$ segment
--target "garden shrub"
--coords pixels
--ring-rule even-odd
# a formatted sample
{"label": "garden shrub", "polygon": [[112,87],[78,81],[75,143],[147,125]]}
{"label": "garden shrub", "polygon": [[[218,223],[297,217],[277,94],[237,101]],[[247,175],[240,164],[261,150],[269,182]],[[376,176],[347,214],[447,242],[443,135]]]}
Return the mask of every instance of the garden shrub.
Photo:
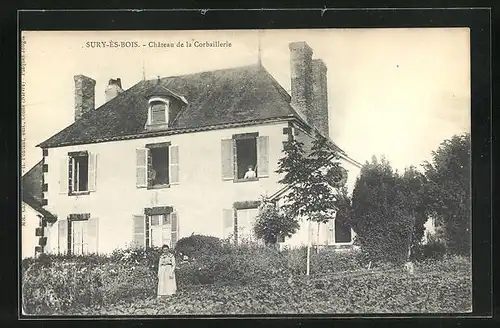
{"label": "garden shrub", "polygon": [[221,247],[222,243],[220,239],[212,236],[198,235],[191,235],[191,236],[179,239],[176,244],[175,249],[176,253],[181,254],[190,258],[197,258],[205,254],[215,253],[219,252]]}
{"label": "garden shrub", "polygon": [[99,269],[102,285],[101,289],[104,304],[114,304],[122,301],[127,302],[154,296],[156,295],[157,283],[157,273],[150,268],[144,265],[132,265],[117,263],[111,263]]}
{"label": "garden shrub", "polygon": [[446,252],[446,246],[443,241],[441,241],[435,238],[430,238],[428,242],[424,245],[423,244],[422,253],[423,258],[439,259],[443,258]]}
{"label": "garden shrub", "polygon": [[113,304],[121,300],[128,301],[155,295],[157,286],[157,261],[158,249],[145,251],[126,250],[115,252],[112,256],[94,255],[83,256],[61,255],[43,255],[38,259],[26,259],[22,261],[22,302],[25,313],[29,314],[40,313],[47,314],[64,311],[70,308],[100,307],[109,304]]}
{"label": "garden shrub", "polygon": [[248,243],[246,244],[235,245],[225,244],[220,246],[217,251],[213,251],[195,259],[188,264],[180,266],[178,272],[178,281],[180,285],[213,284],[246,284],[268,278],[271,278],[281,274],[289,272],[287,266],[286,259],[274,248]]}
{"label": "garden shrub", "polygon": [[362,268],[362,259],[359,251],[350,250],[341,252],[332,250],[324,249],[326,250],[321,250],[317,253],[312,254],[311,259],[311,273],[334,273],[346,271],[358,270]]}
{"label": "garden shrub", "polygon": [[126,263],[130,265],[141,264],[149,268],[154,272],[157,272],[158,268],[159,258],[163,250],[159,247],[150,247],[152,248],[147,248],[117,249],[113,251],[109,258],[110,258],[111,262],[122,263]]}
{"label": "garden shrub", "polygon": [[306,274],[307,254],[307,247],[303,246],[302,247],[294,248],[289,249],[289,248],[283,250],[282,255],[285,259],[287,264],[287,268],[289,269],[292,274]]}

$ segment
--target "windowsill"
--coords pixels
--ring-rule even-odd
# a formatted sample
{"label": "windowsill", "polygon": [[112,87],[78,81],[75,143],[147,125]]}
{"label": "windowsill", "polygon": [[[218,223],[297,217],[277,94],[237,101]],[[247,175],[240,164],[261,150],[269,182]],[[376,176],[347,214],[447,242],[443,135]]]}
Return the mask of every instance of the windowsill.
{"label": "windowsill", "polygon": [[164,130],[169,128],[169,124],[167,123],[151,123],[153,124],[146,125],[145,129],[148,131],[153,131]]}
{"label": "windowsill", "polygon": [[170,188],[170,184],[160,184],[162,185],[158,185],[148,186],[147,189],[159,189]]}
{"label": "windowsill", "polygon": [[329,244],[329,246],[333,246],[333,247],[337,246],[339,247],[352,246],[353,244],[353,242],[337,242]]}
{"label": "windowsill", "polygon": [[71,196],[75,196],[88,195],[90,194],[90,191],[80,191],[76,192],[71,192],[67,195]]}
{"label": "windowsill", "polygon": [[257,178],[246,179],[242,178],[243,179],[234,179],[233,181],[236,183],[245,182],[258,181],[259,179],[259,177],[255,177]]}

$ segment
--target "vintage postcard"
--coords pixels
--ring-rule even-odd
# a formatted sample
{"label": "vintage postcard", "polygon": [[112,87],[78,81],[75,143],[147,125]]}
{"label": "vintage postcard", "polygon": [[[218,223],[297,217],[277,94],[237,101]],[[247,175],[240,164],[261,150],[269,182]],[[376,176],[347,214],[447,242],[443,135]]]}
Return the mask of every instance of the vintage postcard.
{"label": "vintage postcard", "polygon": [[472,311],[470,129],[471,124],[470,31],[466,28],[399,28],[390,29],[362,29],[123,31],[21,31],[22,199],[21,241],[22,314],[28,315],[255,315],[417,313],[467,313]]}

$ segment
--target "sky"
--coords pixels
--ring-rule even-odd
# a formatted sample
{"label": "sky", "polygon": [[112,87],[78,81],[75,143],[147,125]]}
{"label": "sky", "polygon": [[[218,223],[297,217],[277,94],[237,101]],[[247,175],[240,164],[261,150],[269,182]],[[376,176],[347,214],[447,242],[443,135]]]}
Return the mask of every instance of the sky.
{"label": "sky", "polygon": [[[22,164],[24,173],[42,158],[42,150],[35,146],[72,123],[74,116],[74,75],[83,74],[96,80],[96,107],[104,104],[104,90],[110,78],[121,78],[123,88],[128,89],[144,78],[151,79],[253,64],[259,60],[259,39],[261,63],[289,93],[290,91],[290,61],[288,43],[305,40],[313,50],[313,57],[322,59],[327,67],[330,137],[356,161],[363,163],[374,155],[384,155],[399,172],[411,165],[417,166],[431,158],[431,151],[436,149],[442,141],[454,135],[470,131],[470,53],[469,32],[467,28],[412,29],[349,29],[210,31],[59,31],[55,32],[41,31],[23,32],[24,48],[22,58],[24,62],[21,116],[24,129],[21,138],[24,149]],[[177,43],[213,41],[231,42],[231,47],[148,47],[149,42]],[[87,48],[87,42],[137,41],[141,48]]]}

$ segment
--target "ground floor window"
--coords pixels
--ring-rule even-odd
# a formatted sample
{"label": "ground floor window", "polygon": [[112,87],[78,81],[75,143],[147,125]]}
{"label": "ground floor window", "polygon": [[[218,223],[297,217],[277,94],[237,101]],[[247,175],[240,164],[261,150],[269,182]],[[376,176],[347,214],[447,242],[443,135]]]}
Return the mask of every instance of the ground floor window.
{"label": "ground floor window", "polygon": [[159,214],[157,215],[152,215],[148,216],[149,236],[149,247],[160,247],[164,245],[168,245],[173,248],[172,241],[172,225],[171,218],[170,214]]}
{"label": "ground floor window", "polygon": [[78,220],[71,222],[71,253],[75,255],[84,255],[88,254],[88,238],[89,240],[88,231],[88,220]]}
{"label": "ground floor window", "polygon": [[333,235],[334,233],[334,243],[351,243],[352,241],[352,231],[350,226],[341,220],[333,220],[334,222]]}
{"label": "ground floor window", "polygon": [[251,208],[247,209],[236,209],[236,217],[237,233],[238,241],[243,241],[247,240],[252,241],[258,241],[253,230],[258,214],[258,208]]}

